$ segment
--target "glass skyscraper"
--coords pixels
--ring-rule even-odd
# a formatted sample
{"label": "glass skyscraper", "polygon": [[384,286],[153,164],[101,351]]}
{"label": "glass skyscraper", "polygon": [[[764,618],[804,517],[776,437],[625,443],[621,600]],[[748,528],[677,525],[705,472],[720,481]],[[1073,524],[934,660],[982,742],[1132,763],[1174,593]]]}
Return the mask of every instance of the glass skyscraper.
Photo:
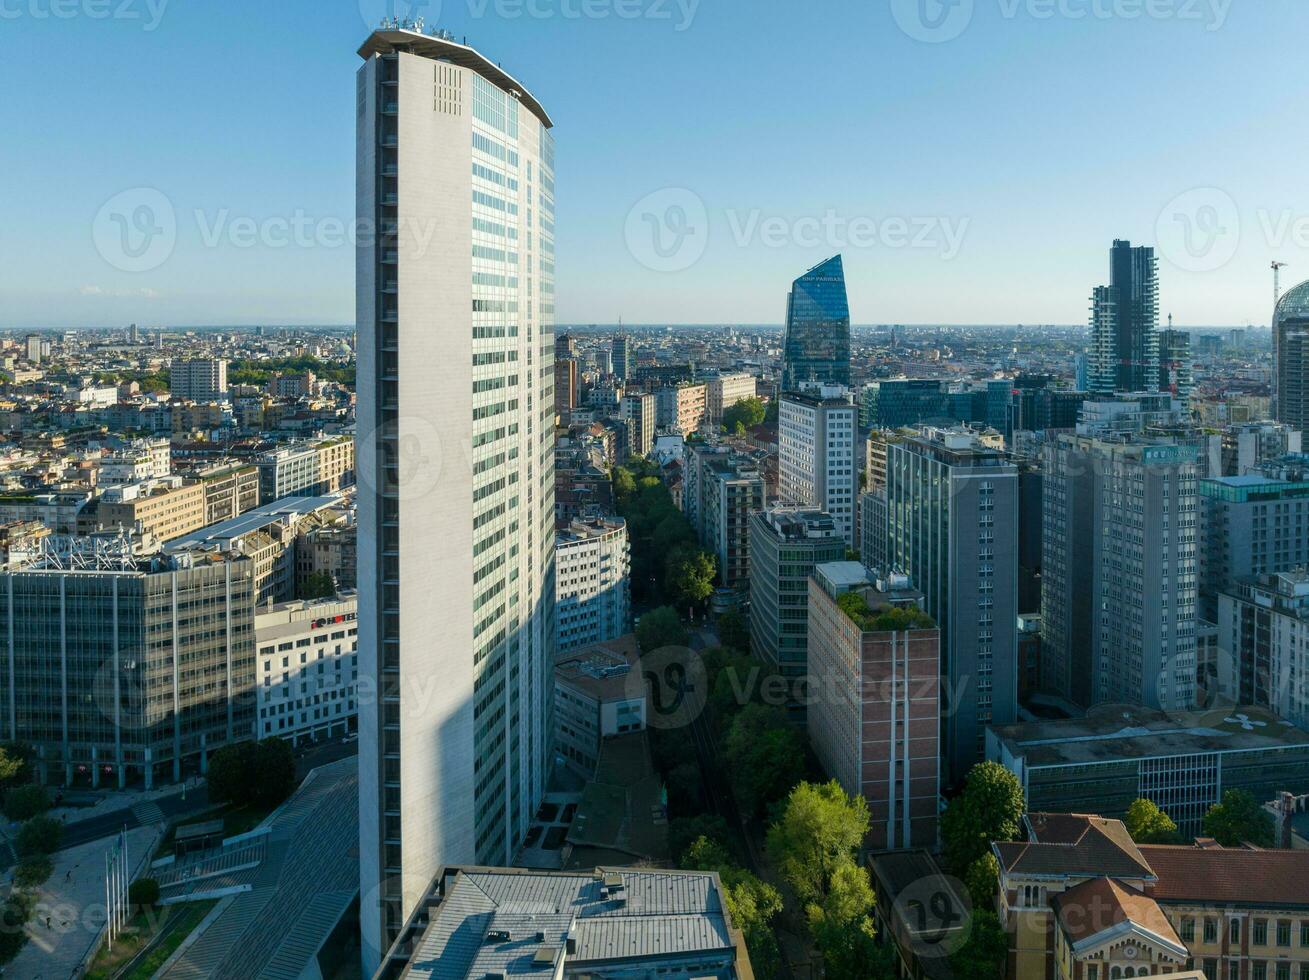
{"label": "glass skyscraper", "polygon": [[793,282],[787,301],[783,372],[783,390],[794,390],[803,382],[813,381],[846,385],[850,384],[850,318],[841,256],[837,255],[815,266]]}
{"label": "glass skyscraper", "polygon": [[1273,333],[1276,379],[1275,386],[1275,416],[1277,420],[1303,433],[1309,433],[1309,282],[1304,282],[1289,291],[1281,299],[1274,314]]}
{"label": "glass skyscraper", "polygon": [[357,215],[377,235],[360,237],[357,258],[360,684],[377,695],[360,697],[360,912],[365,975],[370,975],[442,865],[511,863],[544,792],[551,748],[554,638],[554,154],[550,118],[524,86],[483,55],[442,33],[431,35],[393,25],[374,32],[359,51],[364,63],[357,73]]}
{"label": "glass skyscraper", "polygon": [[1092,295],[1091,342],[1089,387],[1092,392],[1106,394],[1118,392],[1133,393],[1158,390],[1160,366],[1158,326],[1158,285],[1157,262],[1153,248],[1145,246],[1133,247],[1129,241],[1115,240],[1111,252],[1111,277],[1109,286],[1096,287]]}

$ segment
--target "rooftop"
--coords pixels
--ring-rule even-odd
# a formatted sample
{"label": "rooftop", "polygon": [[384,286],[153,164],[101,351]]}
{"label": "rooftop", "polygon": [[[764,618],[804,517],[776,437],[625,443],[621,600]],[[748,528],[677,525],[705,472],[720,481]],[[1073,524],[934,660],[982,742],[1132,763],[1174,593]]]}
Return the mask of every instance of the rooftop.
{"label": "rooftop", "polygon": [[[715,954],[730,963],[737,960],[737,941],[731,929],[717,874],[705,873],[595,869],[594,873],[545,872],[483,867],[442,868],[382,966],[379,977],[421,980],[481,980],[487,976],[553,978],[562,963],[608,968],[637,963],[653,972],[664,958],[676,962],[688,954]],[[750,976],[747,970],[732,969],[729,978]]]}
{"label": "rooftop", "polygon": [[375,30],[358,50],[359,56],[366,60],[375,55],[383,55],[402,50],[434,60],[446,61],[473,70],[501,89],[513,95],[535,115],[546,128],[552,128],[552,121],[538,101],[512,76],[471,47],[455,42],[452,37],[442,34],[427,34],[422,31],[398,26]]}
{"label": "rooftop", "polygon": [[995,727],[991,729],[1010,754],[1024,759],[1028,767],[1070,765],[1177,756],[1206,752],[1251,751],[1299,747],[1309,750],[1309,734],[1262,708],[1246,706],[1208,711],[1166,713],[1138,706],[1103,705],[1089,711],[1085,718],[1053,720]]}
{"label": "rooftop", "polygon": [[567,683],[600,701],[628,699],[628,685],[632,667],[641,657],[635,634],[627,634],[621,637],[557,654],[555,669],[556,681]]}

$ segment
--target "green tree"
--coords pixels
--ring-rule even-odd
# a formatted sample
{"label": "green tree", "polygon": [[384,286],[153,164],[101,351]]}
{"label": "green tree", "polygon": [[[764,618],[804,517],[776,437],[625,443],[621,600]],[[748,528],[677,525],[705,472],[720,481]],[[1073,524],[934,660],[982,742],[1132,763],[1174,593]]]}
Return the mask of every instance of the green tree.
{"label": "green tree", "polygon": [[210,799],[215,802],[230,802],[240,806],[251,800],[251,776],[255,762],[256,750],[254,742],[246,741],[224,746],[216,751],[209,759],[206,776]]}
{"label": "green tree", "polygon": [[1180,841],[1177,824],[1150,799],[1140,798],[1133,802],[1127,812],[1124,823],[1130,835],[1135,842],[1149,844],[1174,844]]}
{"label": "green tree", "polygon": [[1275,823],[1273,818],[1250,793],[1242,790],[1228,790],[1223,793],[1221,802],[1211,807],[1204,817],[1202,824],[1204,833],[1225,847],[1238,847],[1247,842],[1260,847],[1273,847],[1275,840]]}
{"label": "green tree", "polygon": [[3,811],[8,820],[20,822],[46,812],[50,807],[51,803],[49,795],[45,787],[38,784],[28,784],[10,789],[4,795]]}
{"label": "green tree", "polygon": [[788,722],[785,712],[780,708],[756,704],[751,704],[744,707],[734,718],[725,738],[723,756],[735,797],[743,812],[748,816],[761,814],[769,803],[782,799],[805,774],[805,761],[802,737]]}
{"label": "green tree", "polygon": [[962,794],[950,802],[942,818],[941,831],[947,865],[955,874],[965,874],[974,861],[989,851],[991,842],[1014,840],[1018,835],[1025,806],[1021,784],[1010,771],[998,763],[987,761],[975,765],[968,774]]}
{"label": "green tree", "polygon": [[750,635],[748,627],[744,618],[739,612],[730,611],[719,616],[716,625],[719,638],[722,645],[745,654],[750,654]]}
{"label": "green tree", "polygon": [[636,637],[642,652],[646,653],[667,646],[685,646],[689,640],[689,633],[675,610],[667,605],[653,610],[642,615],[636,629]]}
{"label": "green tree", "polygon": [[718,872],[723,885],[729,914],[735,926],[740,929],[746,941],[755,975],[763,980],[775,977],[780,965],[780,953],[770,925],[783,908],[781,895],[773,886],[735,865],[727,848],[716,840],[701,836],[692,843],[683,856],[680,866],[688,870]]}
{"label": "green tree", "polygon": [[258,741],[254,758],[254,769],[250,776],[253,787],[252,802],[264,808],[269,809],[279,804],[287,798],[297,785],[294,753],[290,743],[283,739],[274,737]]}
{"label": "green tree", "polygon": [[6,963],[14,958],[28,939],[24,926],[30,919],[37,900],[36,896],[23,890],[15,889],[0,904],[0,963]]}
{"label": "green tree", "polygon": [[687,870],[710,871],[719,871],[734,865],[730,853],[724,845],[715,840],[702,835],[692,842],[682,855],[679,866]]}
{"label": "green tree", "polygon": [[764,422],[766,414],[764,403],[759,398],[755,397],[741,400],[724,410],[721,422],[723,428],[729,432],[740,432]]}
{"label": "green tree", "polygon": [[27,859],[51,854],[58,850],[62,839],[63,827],[59,821],[49,816],[37,816],[28,820],[20,827],[15,839],[15,847],[20,858]]}
{"label": "green tree", "polygon": [[332,575],[327,572],[314,572],[307,575],[301,583],[297,593],[297,599],[310,600],[328,598],[336,595],[336,586]]}
{"label": "green tree", "polygon": [[821,902],[811,902],[806,909],[806,916],[812,936],[823,957],[826,977],[830,980],[866,980],[875,975],[889,976],[884,969],[876,970],[869,968],[881,959],[876,942],[873,916],[874,896],[867,870],[848,857],[841,860],[833,870],[827,893]]}
{"label": "green tree", "polygon": [[210,798],[217,802],[229,802],[239,806],[250,805],[269,809],[280,803],[294,790],[296,783],[294,753],[289,742],[275,737],[256,742],[243,742],[222,747],[210,758],[207,775]]}
{"label": "green tree", "polygon": [[31,777],[30,761],[35,754],[31,746],[21,742],[0,742],[0,791],[27,782]]}
{"label": "green tree", "polygon": [[964,881],[974,908],[984,909],[994,907],[999,884],[999,864],[993,852],[989,851],[975,860],[968,868]]}
{"label": "green tree", "polygon": [[679,857],[679,866],[687,867],[685,856],[688,850],[695,841],[702,837],[719,843],[728,840],[728,826],[724,818],[716,814],[703,813],[684,817],[676,817],[669,822],[669,840],[671,852]]}
{"label": "green tree", "polygon": [[669,555],[665,567],[665,591],[681,604],[694,607],[701,605],[713,593],[716,570],[716,561],[713,555],[693,545],[679,546]]}
{"label": "green tree", "polygon": [[836,779],[824,784],[800,783],[789,793],[781,817],[768,831],[767,847],[775,866],[803,903],[822,903],[828,892],[833,875],[843,863],[854,859],[869,829],[870,819],[867,803],[863,796],[848,796]]}
{"label": "green tree", "polygon": [[53,863],[49,856],[43,855],[37,855],[24,860],[15,868],[14,883],[19,888],[37,888],[48,879],[53,869]]}
{"label": "green tree", "polygon": [[138,908],[153,907],[158,903],[160,896],[160,887],[156,879],[149,877],[143,877],[134,881],[129,885],[128,896],[129,904]]}
{"label": "green tree", "polygon": [[635,480],[631,472],[624,468],[619,467],[614,469],[612,477],[612,485],[615,501],[620,507],[627,502],[636,489]]}
{"label": "green tree", "polygon": [[950,956],[949,964],[955,980],[991,980],[1004,975],[1004,967],[1008,949],[1008,938],[995,913],[986,909],[974,909],[971,915],[968,937],[963,946]]}

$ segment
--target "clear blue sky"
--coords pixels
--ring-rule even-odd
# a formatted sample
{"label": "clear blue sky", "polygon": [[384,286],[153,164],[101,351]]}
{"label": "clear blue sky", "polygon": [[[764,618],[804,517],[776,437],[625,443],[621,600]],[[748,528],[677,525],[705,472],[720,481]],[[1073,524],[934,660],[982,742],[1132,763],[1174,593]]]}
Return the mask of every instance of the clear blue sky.
{"label": "clear blue sky", "polygon": [[[1300,0],[1044,0],[972,0],[942,12],[968,21],[957,39],[927,44],[901,30],[895,12],[914,30],[915,0],[908,0],[557,0],[445,0],[437,22],[499,61],[549,107],[558,144],[557,315],[560,322],[780,322],[788,280],[834,251],[844,252],[854,322],[1084,323],[1089,291],[1107,276],[1107,249],[1115,236],[1154,244],[1162,224],[1173,239],[1161,264],[1163,310],[1187,325],[1266,322],[1271,302],[1271,259],[1288,261],[1287,281],[1309,278],[1309,127],[1305,126],[1304,38],[1309,36],[1309,5]],[[332,222],[353,219],[354,53],[387,0],[0,0],[0,187],[0,327],[154,324],[349,323],[353,318],[353,255],[330,241]],[[176,213],[176,244],[166,261],[142,273],[115,268],[96,250],[97,214],[117,193],[142,186],[159,190]],[[212,244],[205,233],[225,220],[292,221],[298,214],[329,239],[306,246],[242,245],[227,223]],[[659,272],[648,220],[691,230],[689,267]],[[905,219],[932,247],[905,247],[889,219]],[[627,221],[634,203],[661,189],[647,206]],[[963,235],[953,251],[943,229]],[[1158,16],[1129,16],[1153,4]]]}

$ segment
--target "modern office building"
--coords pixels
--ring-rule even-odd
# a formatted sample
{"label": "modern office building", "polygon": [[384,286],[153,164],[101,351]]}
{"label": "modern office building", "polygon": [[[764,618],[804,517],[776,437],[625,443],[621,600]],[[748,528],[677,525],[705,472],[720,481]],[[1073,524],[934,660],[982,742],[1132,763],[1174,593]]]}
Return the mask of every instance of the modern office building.
{"label": "modern office building", "polygon": [[1195,447],[1140,438],[1106,439],[1066,433],[1046,445],[1044,454],[1041,600],[1042,634],[1042,689],[1084,706],[1108,701],[1186,710],[1196,704],[1196,630],[1198,591],[1197,541],[1199,530]]}
{"label": "modern office building", "polygon": [[510,868],[443,866],[422,891],[415,910],[382,963],[376,980],[487,980],[518,975],[566,980],[660,977],[670,980],[743,980],[754,975],[739,927],[732,922],[718,873],[597,868],[594,873],[550,872]]}
{"label": "modern office building", "polygon": [[227,374],[227,361],[223,359],[192,359],[171,362],[169,369],[169,389],[171,397],[198,402],[210,402],[225,399],[228,391]]}
{"label": "modern office building", "polygon": [[624,333],[620,333],[612,339],[611,345],[612,365],[612,372],[621,382],[626,383],[631,375],[633,366],[630,336]]}
{"label": "modern office building", "polygon": [[557,653],[617,638],[629,631],[631,615],[629,547],[626,522],[621,518],[590,514],[560,525],[556,539],[556,583]]}
{"label": "modern office building", "polygon": [[752,654],[765,660],[781,677],[803,678],[807,672],[809,577],[816,565],[844,560],[847,545],[830,516],[819,511],[778,506],[753,514],[750,519],[750,627]]}
{"label": "modern office building", "polygon": [[352,484],[355,478],[355,441],[349,435],[271,449],[257,458],[259,472],[261,500],[269,502],[291,496],[317,497],[332,493]]}
{"label": "modern office building", "polygon": [[628,441],[627,454],[632,457],[643,458],[648,455],[653,447],[656,426],[657,410],[657,400],[654,394],[635,391],[629,391],[622,398],[622,416],[627,428]]}
{"label": "modern office building", "polygon": [[867,567],[886,567],[889,563],[887,544],[888,531],[887,520],[888,514],[886,489],[884,485],[859,495],[860,521],[860,545],[858,549],[861,560]]}
{"label": "modern office building", "polygon": [[1191,338],[1188,332],[1175,329],[1170,326],[1158,334],[1159,363],[1158,390],[1170,394],[1184,404],[1188,403],[1194,387],[1192,367]]}
{"label": "modern office building", "polygon": [[891,566],[907,574],[915,588],[924,593],[924,608],[940,628],[942,691],[942,749],[946,778],[956,782],[984,755],[986,726],[1011,724],[1016,718],[1017,585],[1018,581],[1018,468],[1001,452],[984,446],[968,430],[925,428],[920,435],[888,447],[887,490],[887,558]]}
{"label": "modern office building", "polygon": [[131,536],[94,538],[46,537],[28,562],[0,574],[0,621],[5,632],[6,669],[0,670],[0,709],[5,737],[33,745],[38,779],[63,786],[141,783],[146,788],[206,770],[209,755],[226,744],[253,738],[255,715],[254,563],[241,554],[134,556]]}
{"label": "modern office building", "polygon": [[429,34],[391,26],[375,31],[358,51],[364,62],[357,74],[357,218],[379,234],[356,248],[359,468],[360,677],[377,684],[378,698],[363,700],[360,714],[361,912],[364,973],[372,972],[442,866],[459,862],[508,863],[517,851],[544,792],[550,758],[554,625],[554,151],[550,117],[526,87],[492,61],[443,32]]}
{"label": "modern office building", "polygon": [[1309,280],[1292,289],[1281,297],[1274,314],[1272,329],[1274,345],[1275,371],[1274,402],[1276,419],[1303,434],[1309,433]]}
{"label": "modern office building", "polygon": [[744,372],[728,372],[711,376],[705,379],[706,389],[706,413],[709,423],[715,427],[721,424],[724,411],[743,400],[756,397],[757,391],[757,380],[754,375]]}
{"label": "modern office building", "polygon": [[1084,718],[1034,722],[996,728],[988,734],[987,757],[1011,770],[1022,782],[1028,809],[1101,814],[1121,818],[1137,798],[1149,798],[1167,812],[1184,834],[1200,834],[1202,817],[1227,789],[1244,789],[1262,803],[1276,798],[1281,791],[1306,785],[1309,775],[1309,735],[1265,710],[1246,706],[1203,712],[1167,712],[1132,706],[1107,704],[1091,709]]}
{"label": "modern office building", "polygon": [[866,798],[872,819],[869,846],[875,850],[936,847],[941,765],[939,742],[941,727],[940,632],[921,611],[923,597],[900,573],[871,572],[855,561],[818,565],[809,583],[809,701],[806,724],[814,751],[825,771],[850,794]]}
{"label": "modern office building", "polygon": [[838,385],[805,385],[802,390],[784,392],[780,399],[778,436],[779,494],[783,502],[818,509],[831,516],[848,547],[855,548],[855,511],[859,474],[856,464],[857,410],[847,389]]}
{"label": "modern office building", "polygon": [[294,746],[302,737],[312,740],[340,736],[356,730],[358,710],[357,597],[351,594],[322,599],[292,601],[256,611],[254,624],[258,663],[256,733],[258,738],[279,737],[288,739]]}
{"label": "modern office building", "polygon": [[716,556],[720,583],[727,588],[748,588],[750,572],[750,516],[764,508],[766,495],[765,478],[758,465],[748,457],[735,454],[708,456],[702,472],[701,499],[698,530],[702,544]]}
{"label": "modern office building", "polygon": [[568,333],[556,334],[555,343],[555,357],[556,361],[564,359],[576,359],[578,355],[576,340]]}
{"label": "modern office building", "polygon": [[1158,328],[1158,284],[1157,261],[1152,246],[1133,247],[1129,241],[1115,240],[1110,253],[1110,284],[1095,288],[1092,296],[1090,367],[1089,389],[1096,393],[1159,391],[1160,355]]}
{"label": "modern office building", "polygon": [[1286,572],[1309,565],[1309,469],[1289,481],[1256,474],[1198,481],[1200,544],[1198,563],[1201,614],[1211,622],[1217,622],[1218,596],[1236,590],[1238,582],[1251,577]]}
{"label": "modern office building", "polygon": [[42,362],[45,346],[47,342],[43,340],[40,334],[27,334],[24,339],[25,356],[29,364],[34,365],[38,365]]}
{"label": "modern office building", "polygon": [[782,390],[793,390],[804,382],[846,385],[850,384],[850,318],[841,255],[836,255],[815,266],[794,281],[787,299],[783,361]]}
{"label": "modern office building", "polygon": [[1250,704],[1269,709],[1302,729],[1309,729],[1309,574],[1302,563],[1296,570],[1245,578],[1218,596],[1218,647],[1228,655],[1218,658],[1218,690],[1229,691],[1237,704]]}

